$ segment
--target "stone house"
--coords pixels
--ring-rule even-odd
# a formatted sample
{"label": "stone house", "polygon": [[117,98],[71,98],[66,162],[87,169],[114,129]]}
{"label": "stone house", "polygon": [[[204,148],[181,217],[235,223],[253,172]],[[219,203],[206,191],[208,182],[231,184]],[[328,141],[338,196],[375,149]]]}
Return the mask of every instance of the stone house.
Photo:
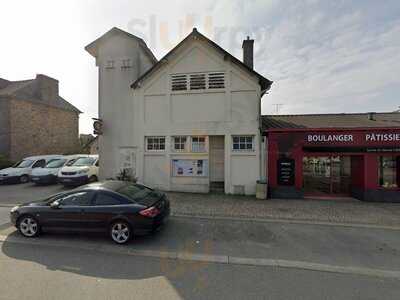
{"label": "stone house", "polygon": [[11,81],[0,78],[0,155],[8,157],[11,161],[16,161],[24,157],[33,155],[58,154],[71,153],[79,149],[79,117],[80,111],[64,99],[59,94],[59,83],[57,80],[44,75],[38,74],[35,79],[19,81]]}

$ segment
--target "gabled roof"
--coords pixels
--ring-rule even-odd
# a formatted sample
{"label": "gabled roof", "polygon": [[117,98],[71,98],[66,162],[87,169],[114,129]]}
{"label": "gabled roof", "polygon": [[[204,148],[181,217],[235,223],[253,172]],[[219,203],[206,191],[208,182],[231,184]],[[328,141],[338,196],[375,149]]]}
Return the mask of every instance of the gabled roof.
{"label": "gabled roof", "polygon": [[113,28],[91,43],[85,47],[85,50],[91,54],[92,56],[97,57],[97,53],[99,45],[105,41],[107,39],[113,35],[117,34],[124,35],[128,37],[137,41],[144,52],[154,64],[158,61],[154,55],[151,51],[147,46],[144,40],[128,32],[122,30],[116,27],[113,27]]}
{"label": "gabled roof", "polygon": [[146,72],[139,77],[136,81],[132,83],[131,87],[135,89],[138,87],[139,83],[144,80],[152,74],[164,64],[172,54],[176,52],[178,48],[179,48],[192,38],[195,37],[202,40],[207,42],[211,46],[228,58],[234,63],[238,65],[242,68],[249,73],[258,77],[260,86],[261,86],[261,90],[265,91],[269,90],[273,82],[263,76],[245,64],[229,53],[217,44],[199,32],[198,32],[196,28],[193,28],[193,31],[184,39],[176,46]]}
{"label": "gabled roof", "polygon": [[400,113],[396,112],[386,112],[382,113],[353,113],[331,114],[317,114],[295,115],[262,115],[262,126],[263,130],[276,129],[299,129],[314,128],[318,129],[325,128],[364,128],[368,127],[372,128],[385,127],[396,127],[400,128]]}
{"label": "gabled roof", "polygon": [[[0,97],[12,98],[29,101],[35,103],[45,104],[48,105],[65,110],[72,111],[78,113],[82,113],[80,110],[59,95],[57,97],[54,101],[44,103],[35,93],[35,84],[37,79],[24,80],[20,81],[9,81],[2,78],[2,82],[9,82],[4,88],[0,88]],[[21,92],[24,88],[28,87],[31,86],[32,88],[25,90]]]}

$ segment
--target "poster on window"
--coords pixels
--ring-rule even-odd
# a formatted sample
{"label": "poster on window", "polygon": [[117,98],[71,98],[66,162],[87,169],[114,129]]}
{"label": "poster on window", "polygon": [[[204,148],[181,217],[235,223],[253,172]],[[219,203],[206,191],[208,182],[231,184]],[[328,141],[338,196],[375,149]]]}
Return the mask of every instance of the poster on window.
{"label": "poster on window", "polygon": [[172,160],[172,168],[173,176],[207,176],[208,174],[208,160],[198,160],[180,159]]}

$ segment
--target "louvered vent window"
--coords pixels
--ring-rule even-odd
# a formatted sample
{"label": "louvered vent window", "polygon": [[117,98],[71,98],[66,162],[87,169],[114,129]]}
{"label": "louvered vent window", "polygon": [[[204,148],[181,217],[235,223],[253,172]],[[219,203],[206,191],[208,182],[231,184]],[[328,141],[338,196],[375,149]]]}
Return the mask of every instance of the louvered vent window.
{"label": "louvered vent window", "polygon": [[206,74],[191,74],[190,77],[190,90],[195,90],[206,89]]}
{"label": "louvered vent window", "polygon": [[182,91],[187,90],[187,75],[183,74],[178,74],[180,75],[172,75],[172,80],[171,78],[172,86],[172,91]]}
{"label": "louvered vent window", "polygon": [[217,73],[209,73],[208,76],[208,88],[210,89],[214,89],[225,88],[225,77],[223,72],[219,72]]}
{"label": "louvered vent window", "polygon": [[172,91],[200,90],[213,89],[221,89],[225,88],[225,72],[214,72],[212,73],[203,73],[181,74],[176,74],[171,76]]}

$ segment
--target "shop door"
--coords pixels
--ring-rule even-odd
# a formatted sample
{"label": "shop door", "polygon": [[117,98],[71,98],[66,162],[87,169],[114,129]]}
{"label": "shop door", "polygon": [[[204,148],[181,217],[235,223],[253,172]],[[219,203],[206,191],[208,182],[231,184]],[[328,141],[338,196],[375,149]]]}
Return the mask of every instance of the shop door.
{"label": "shop door", "polygon": [[325,156],[323,157],[304,157],[303,162],[303,186],[306,194],[313,195],[350,195],[351,175],[350,156]]}

